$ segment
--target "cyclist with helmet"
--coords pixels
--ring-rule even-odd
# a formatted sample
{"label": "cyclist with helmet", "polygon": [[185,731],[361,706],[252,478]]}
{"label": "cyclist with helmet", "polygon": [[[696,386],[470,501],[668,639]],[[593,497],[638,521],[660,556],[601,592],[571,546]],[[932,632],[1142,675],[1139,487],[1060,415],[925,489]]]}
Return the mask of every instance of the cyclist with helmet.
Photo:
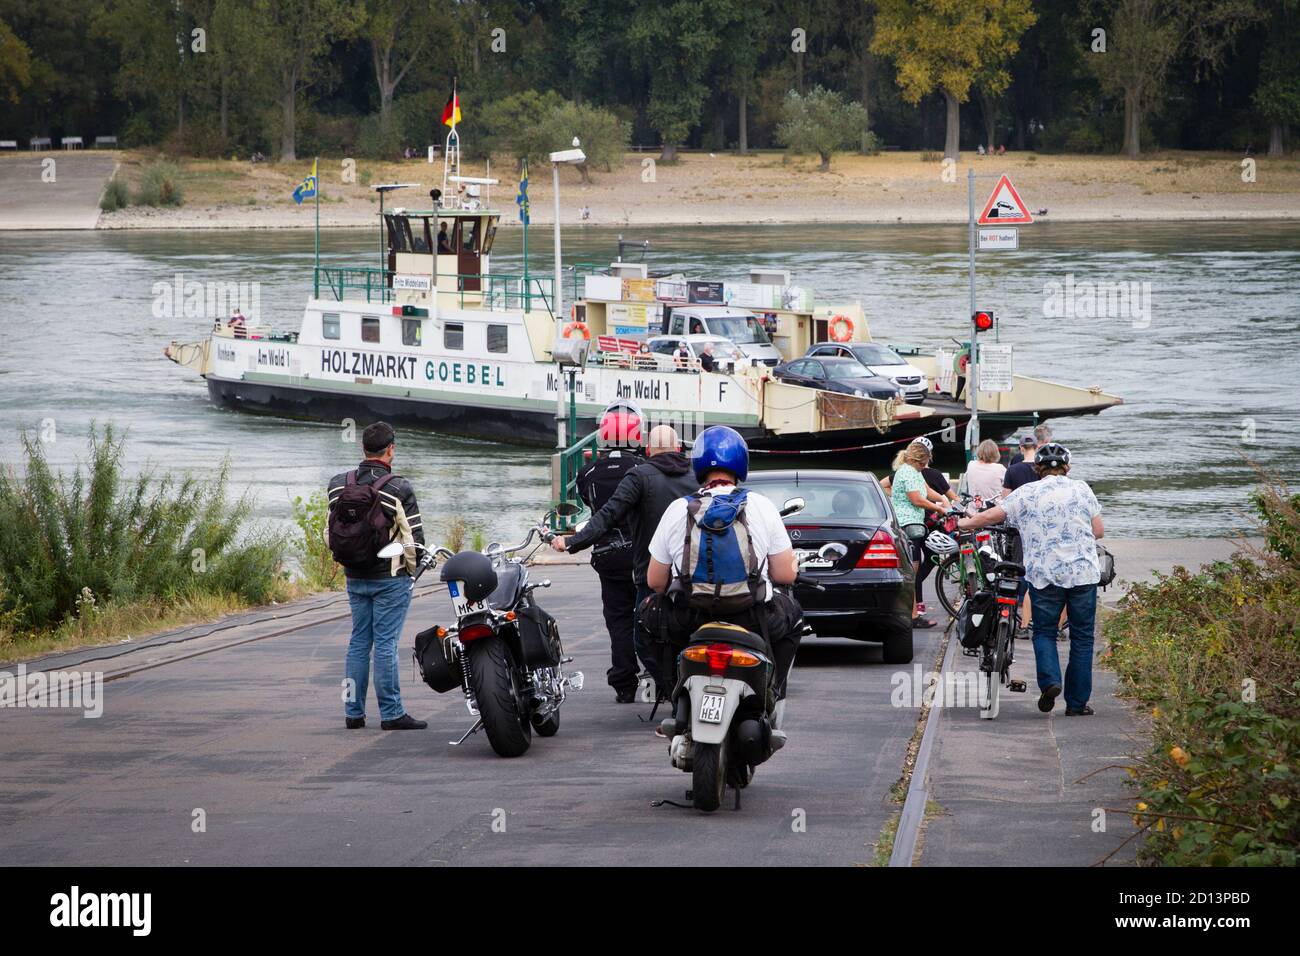
{"label": "cyclist with helmet", "polygon": [[[1032,601],[1033,640],[1040,693],[1039,710],[1045,713],[1052,711],[1056,698],[1064,691],[1067,716],[1092,715],[1090,706],[1097,587],[1101,576],[1095,540],[1103,537],[1104,528],[1097,499],[1086,482],[1068,478],[1071,456],[1065,446],[1052,442],[1038,448],[1033,461],[1038,480],[1021,486],[1000,505],[958,522],[961,530],[970,530],[1005,521],[1018,529],[1023,548],[1023,561]],[[1057,648],[1057,623],[1063,608],[1068,615],[1070,644],[1069,657],[1063,687]]]}
{"label": "cyclist with helmet", "polygon": [[[600,578],[602,607],[611,647],[611,666],[607,671],[607,679],[619,703],[634,703],[638,683],[638,667],[633,638],[636,601],[636,586],[633,579],[634,556],[631,529],[625,521],[608,528],[593,544],[591,564]],[[643,417],[640,409],[632,400],[618,399],[607,406],[599,421],[599,453],[576,477],[578,494],[593,514],[599,512],[614,494],[625,476],[644,461],[641,456]]]}
{"label": "cyclist with helmet", "polygon": [[[749,495],[743,487],[749,468],[749,453],[743,436],[728,426],[711,426],[700,434],[692,449],[692,465],[701,489],[695,494],[674,501],[665,512],[651,541],[647,583],[654,592],[666,593],[684,608],[685,633],[676,636],[679,645],[696,628],[714,620],[735,624],[764,635],[773,650],[775,666],[774,690],[778,700],[785,696],[786,679],[799,644],[801,612],[791,596],[773,587],[793,585],[798,570],[791,542],[777,506],[762,494]],[[682,578],[689,522],[693,518],[700,528],[713,512],[713,502],[735,509],[745,530],[746,548],[755,564],[750,582],[752,599],[744,609],[720,613],[715,610],[691,609],[690,582]]]}

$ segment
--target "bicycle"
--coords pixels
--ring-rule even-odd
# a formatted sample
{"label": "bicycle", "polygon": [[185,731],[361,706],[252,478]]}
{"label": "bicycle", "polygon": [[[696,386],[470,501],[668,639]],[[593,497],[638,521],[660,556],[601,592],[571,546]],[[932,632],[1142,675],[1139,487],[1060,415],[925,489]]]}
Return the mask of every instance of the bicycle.
{"label": "bicycle", "polygon": [[1016,562],[999,560],[992,569],[993,584],[991,591],[994,600],[990,607],[997,615],[987,638],[975,652],[980,658],[979,670],[981,675],[980,718],[991,719],[998,717],[1000,689],[1004,683],[1011,692],[1024,693],[1027,688],[1025,680],[1010,678],[1010,669],[1014,662],[1015,642],[1020,626],[1019,622],[1020,584],[1025,572],[1024,566]]}
{"label": "bicycle", "polygon": [[955,523],[962,513],[950,512],[940,532],[955,540],[957,547],[948,553],[935,552],[932,558],[937,564],[934,586],[940,602],[949,615],[955,617],[962,603],[982,587],[986,581],[986,566],[991,567],[1000,557],[993,544],[993,533],[988,529],[973,531],[958,531]]}

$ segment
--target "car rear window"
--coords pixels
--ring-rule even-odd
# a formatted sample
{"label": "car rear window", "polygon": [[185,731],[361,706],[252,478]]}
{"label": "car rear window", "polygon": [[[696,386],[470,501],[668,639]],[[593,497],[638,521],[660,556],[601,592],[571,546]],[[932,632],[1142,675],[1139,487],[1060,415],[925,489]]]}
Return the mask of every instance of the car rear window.
{"label": "car rear window", "polygon": [[807,505],[793,520],[831,520],[881,522],[888,520],[887,507],[869,483],[850,479],[825,479],[801,477],[797,482],[793,479],[775,480],[751,474],[746,484],[751,490],[763,494],[781,509],[790,498],[803,497]]}

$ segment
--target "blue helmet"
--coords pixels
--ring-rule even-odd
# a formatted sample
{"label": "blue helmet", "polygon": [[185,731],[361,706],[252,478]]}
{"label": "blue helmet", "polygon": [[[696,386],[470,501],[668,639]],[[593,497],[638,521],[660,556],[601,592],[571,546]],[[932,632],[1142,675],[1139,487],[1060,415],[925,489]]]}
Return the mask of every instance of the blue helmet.
{"label": "blue helmet", "polygon": [[727,426],[716,425],[706,428],[695,441],[691,453],[695,478],[702,483],[707,473],[715,469],[722,469],[735,474],[738,481],[742,482],[748,477],[749,455],[746,441],[737,431]]}

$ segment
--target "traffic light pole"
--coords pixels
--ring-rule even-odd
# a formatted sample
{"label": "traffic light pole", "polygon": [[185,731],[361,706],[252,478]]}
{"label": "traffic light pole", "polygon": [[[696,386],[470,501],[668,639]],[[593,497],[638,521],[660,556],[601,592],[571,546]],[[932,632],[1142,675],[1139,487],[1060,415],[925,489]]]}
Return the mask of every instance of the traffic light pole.
{"label": "traffic light pole", "polygon": [[979,373],[978,360],[978,329],[975,322],[976,304],[976,264],[975,170],[971,167],[968,171],[969,288],[970,294],[970,353],[968,367],[967,388],[970,399],[971,415],[967,431],[967,461],[973,460],[975,450],[979,443],[978,396]]}

